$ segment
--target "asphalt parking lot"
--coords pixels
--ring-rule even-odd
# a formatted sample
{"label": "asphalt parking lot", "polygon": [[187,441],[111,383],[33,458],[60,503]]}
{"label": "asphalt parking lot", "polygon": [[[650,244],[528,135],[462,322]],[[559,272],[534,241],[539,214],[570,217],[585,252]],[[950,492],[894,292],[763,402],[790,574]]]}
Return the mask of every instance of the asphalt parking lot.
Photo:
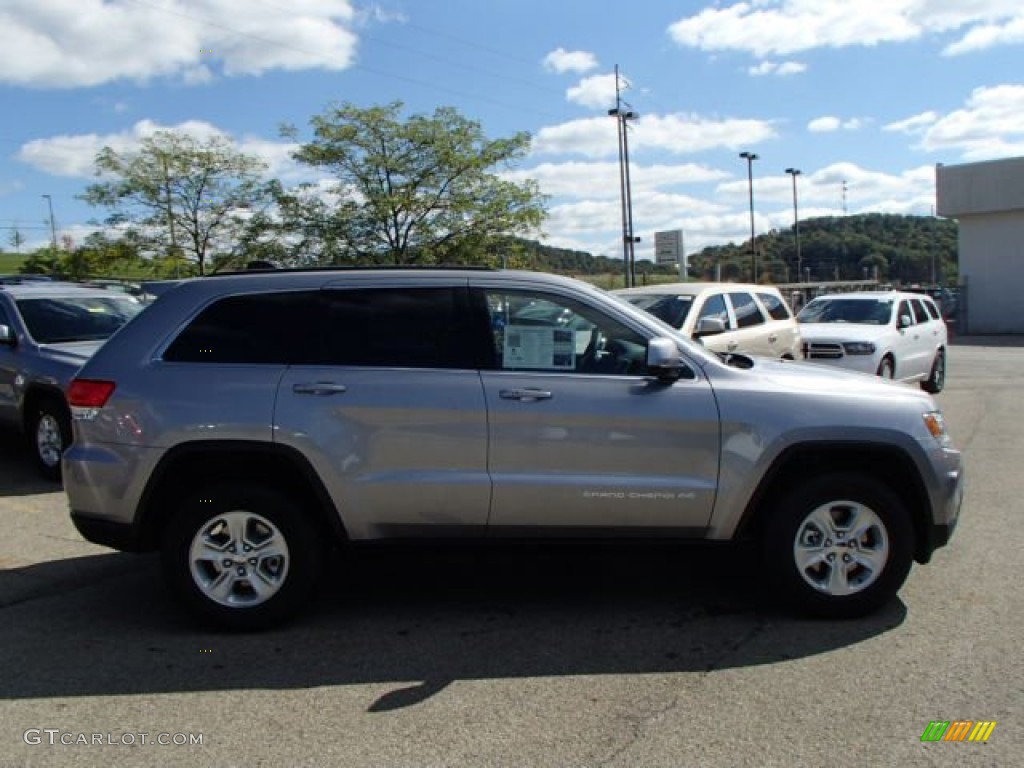
{"label": "asphalt parking lot", "polygon": [[[165,593],[154,557],[117,554],[82,541],[71,525],[60,489],[38,480],[17,445],[5,439],[0,450],[0,766],[655,766],[1020,765],[1024,747],[1024,590],[1020,585],[1024,498],[1024,339],[962,339],[950,349],[947,391],[938,396],[954,440],[967,456],[968,487],[961,523],[951,545],[914,570],[899,599],[868,620],[825,622],[798,620],[767,608],[748,587],[758,576],[742,555],[716,547],[556,548],[478,553],[454,550],[368,552],[336,568],[313,610],[294,626],[249,636],[199,630]],[[931,720],[997,721],[987,743],[922,743],[919,738]]]}

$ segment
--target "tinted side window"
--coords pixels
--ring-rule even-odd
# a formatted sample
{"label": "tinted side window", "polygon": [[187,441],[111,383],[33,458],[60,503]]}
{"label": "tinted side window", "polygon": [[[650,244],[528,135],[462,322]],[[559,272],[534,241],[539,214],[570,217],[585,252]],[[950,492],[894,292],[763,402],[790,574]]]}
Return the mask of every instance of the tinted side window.
{"label": "tinted side window", "polygon": [[735,313],[738,327],[745,328],[765,323],[765,319],[753,298],[749,293],[743,292],[734,292],[729,294]]}
{"label": "tinted side window", "polygon": [[924,307],[924,303],[920,300],[914,300],[911,302],[915,317],[915,322],[920,324],[929,322],[930,318]]}
{"label": "tinted side window", "polygon": [[773,320],[788,320],[791,316],[788,307],[776,295],[769,293],[758,293],[757,295]]}
{"label": "tinted side window", "polygon": [[910,318],[912,324],[915,322],[913,313],[911,309],[908,301],[905,300],[900,302],[899,309],[897,315],[897,323],[900,323],[902,317],[906,316]]}
{"label": "tinted side window", "polygon": [[932,301],[928,300],[924,300],[923,303],[926,308],[928,313],[932,320],[936,320],[940,319],[940,314],[937,307]]}
{"label": "tinted side window", "polygon": [[466,289],[453,287],[435,288],[404,288],[333,290],[326,292],[326,313],[324,331],[324,363],[334,365],[433,368],[477,368],[480,357],[478,340],[482,335],[474,332],[474,324],[468,315]]}
{"label": "tinted side window", "polygon": [[697,323],[704,318],[716,318],[722,320],[727,330],[733,327],[731,323],[723,295],[714,295],[707,298],[704,302],[697,319]]}
{"label": "tinted side window", "polygon": [[204,309],[167,348],[163,359],[173,362],[246,363],[251,364],[298,364],[315,362],[318,324],[316,320],[319,291],[305,291],[240,295],[220,299]]}

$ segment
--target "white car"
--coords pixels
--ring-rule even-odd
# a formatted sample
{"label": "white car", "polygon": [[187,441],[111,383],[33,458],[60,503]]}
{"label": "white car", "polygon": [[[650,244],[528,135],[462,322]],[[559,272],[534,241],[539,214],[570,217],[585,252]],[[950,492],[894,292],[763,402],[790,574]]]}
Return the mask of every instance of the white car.
{"label": "white car", "polygon": [[699,340],[710,350],[725,354],[734,353],[798,360],[803,354],[798,324],[778,289],[772,286],[731,283],[693,283],[666,284],[616,290],[615,294],[655,316],[690,337]]}
{"label": "white car", "polygon": [[805,357],[808,361],[829,364],[905,382],[919,382],[922,389],[930,393],[939,393],[945,385],[946,350],[948,342],[947,328],[934,301],[927,295],[890,291],[828,295],[815,298],[802,309],[797,317],[804,342]]}

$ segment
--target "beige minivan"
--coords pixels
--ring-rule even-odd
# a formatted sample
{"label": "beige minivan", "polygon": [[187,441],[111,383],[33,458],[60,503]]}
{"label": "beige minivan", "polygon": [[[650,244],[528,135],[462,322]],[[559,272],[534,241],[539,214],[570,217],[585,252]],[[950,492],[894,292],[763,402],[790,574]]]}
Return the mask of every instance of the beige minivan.
{"label": "beige minivan", "polygon": [[707,348],[720,353],[733,353],[800,360],[803,356],[799,328],[794,316],[778,289],[772,286],[734,283],[702,283],[694,282],[646,286],[614,291],[617,295],[660,319],[688,336],[700,340]]}

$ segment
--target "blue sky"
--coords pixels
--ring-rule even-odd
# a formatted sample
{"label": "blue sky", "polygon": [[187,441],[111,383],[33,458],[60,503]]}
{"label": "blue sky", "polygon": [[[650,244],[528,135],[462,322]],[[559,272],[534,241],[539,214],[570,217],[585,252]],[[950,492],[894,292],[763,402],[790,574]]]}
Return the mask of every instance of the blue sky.
{"label": "blue sky", "polygon": [[800,217],[841,214],[849,214],[874,211],[929,215],[934,204],[934,165],[1024,155],[1024,6],[1017,0],[752,0],[748,2],[555,0],[143,0],[0,0],[0,246],[8,250],[9,227],[20,226],[31,248],[49,239],[46,195],[51,195],[59,232],[80,242],[103,213],[75,199],[92,179],[93,158],[105,144],[125,152],[154,129],[177,128],[201,137],[222,134],[269,163],[269,173],[288,182],[316,180],[289,159],[293,146],[279,136],[279,124],[294,123],[307,138],[309,118],[336,100],[368,106],[402,100],[410,113],[452,105],[495,138],[526,130],[533,138],[531,154],[510,175],[536,179],[550,197],[544,242],[620,257],[621,227],[615,121],[606,114],[614,104],[614,67],[618,64],[627,87],[622,96],[637,114],[629,133],[637,258],[653,257],[653,232],[682,228],[687,251],[750,237],[747,167],[738,152],[753,151],[755,231],[792,226],[792,180],[784,169],[797,167]]}

